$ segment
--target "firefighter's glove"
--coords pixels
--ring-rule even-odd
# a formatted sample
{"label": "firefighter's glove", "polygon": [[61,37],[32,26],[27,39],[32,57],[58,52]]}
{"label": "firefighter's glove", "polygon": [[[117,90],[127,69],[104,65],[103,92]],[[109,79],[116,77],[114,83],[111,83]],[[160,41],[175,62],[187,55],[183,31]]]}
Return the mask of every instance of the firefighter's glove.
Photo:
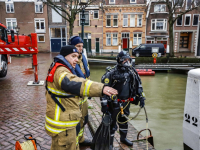
{"label": "firefighter's glove", "polygon": [[106,113],[108,110],[108,106],[106,105],[102,106],[101,109],[102,113]]}
{"label": "firefighter's glove", "polygon": [[140,107],[143,108],[145,104],[145,97],[141,96],[139,98],[140,103]]}

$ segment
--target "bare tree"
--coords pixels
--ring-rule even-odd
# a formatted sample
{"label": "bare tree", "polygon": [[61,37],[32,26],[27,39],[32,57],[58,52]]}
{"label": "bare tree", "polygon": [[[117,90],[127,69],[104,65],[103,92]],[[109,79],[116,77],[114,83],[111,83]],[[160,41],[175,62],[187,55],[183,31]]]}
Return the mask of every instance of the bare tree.
{"label": "bare tree", "polygon": [[71,36],[73,35],[74,21],[76,20],[76,16],[80,11],[81,13],[82,9],[88,7],[90,5],[99,4],[99,1],[101,0],[89,0],[87,4],[85,5],[80,5],[80,0],[59,0],[59,4],[58,6],[58,1],[56,0],[43,0],[45,4],[52,8],[53,9],[68,22],[69,28],[69,35]]}
{"label": "bare tree", "polygon": [[196,10],[199,9],[200,11],[200,0],[161,0],[166,4],[166,8],[167,7],[169,12],[168,17],[169,30],[169,34],[170,46],[169,44],[170,52],[170,57],[173,57],[174,55],[174,49],[173,51],[174,44],[173,27],[174,24],[178,18],[183,16],[185,14],[192,11],[192,10]]}

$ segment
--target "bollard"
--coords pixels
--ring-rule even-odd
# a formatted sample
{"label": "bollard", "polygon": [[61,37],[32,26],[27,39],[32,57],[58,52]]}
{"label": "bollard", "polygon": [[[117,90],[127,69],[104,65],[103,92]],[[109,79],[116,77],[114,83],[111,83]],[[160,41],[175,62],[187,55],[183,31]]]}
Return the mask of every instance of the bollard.
{"label": "bollard", "polygon": [[153,58],[153,63],[156,64],[156,58]]}
{"label": "bollard", "polygon": [[200,124],[199,120],[200,120],[200,79],[200,69],[193,69],[188,72],[187,82],[185,100],[184,112],[183,125],[183,140],[184,150],[199,150],[200,148],[200,138],[199,140],[200,135],[199,128]]}

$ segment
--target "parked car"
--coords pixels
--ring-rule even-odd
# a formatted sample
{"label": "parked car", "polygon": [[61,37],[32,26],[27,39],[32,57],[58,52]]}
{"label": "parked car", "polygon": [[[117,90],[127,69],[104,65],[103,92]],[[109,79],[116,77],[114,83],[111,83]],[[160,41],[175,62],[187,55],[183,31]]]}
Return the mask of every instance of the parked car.
{"label": "parked car", "polygon": [[159,55],[157,56],[165,55],[166,51],[163,44],[161,43],[156,43],[154,44],[141,44],[137,47],[133,49],[132,50],[132,55],[137,57],[142,56],[151,56],[151,58],[153,53],[157,53]]}

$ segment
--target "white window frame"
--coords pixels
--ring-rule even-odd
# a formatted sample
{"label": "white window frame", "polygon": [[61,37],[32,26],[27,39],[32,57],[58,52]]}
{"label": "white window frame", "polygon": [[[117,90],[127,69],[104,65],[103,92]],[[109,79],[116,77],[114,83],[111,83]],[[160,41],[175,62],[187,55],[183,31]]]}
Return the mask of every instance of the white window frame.
{"label": "white window frame", "polygon": [[[118,15],[113,15],[113,27],[119,27],[118,26]],[[117,25],[115,26],[114,24],[114,20],[117,20]],[[114,17],[117,16],[116,18]]]}
{"label": "white window frame", "polygon": [[[35,26],[35,32],[38,33],[45,33],[46,32],[45,19],[46,18],[34,18]],[[44,22],[44,29],[41,29],[41,21],[42,22]],[[39,27],[40,29],[37,29],[37,27],[36,23],[39,22]]]}
{"label": "white window frame", "polygon": [[[188,7],[187,9],[188,6],[187,7],[188,2],[188,0],[185,0],[185,4],[186,2],[185,6],[185,10],[188,10]],[[193,8],[192,7],[192,4],[193,0],[190,0],[191,1],[190,8],[189,9]]]}
{"label": "white window frame", "polygon": [[[178,18],[177,18],[176,23],[176,26],[182,26],[183,24],[183,15],[181,16],[182,18],[181,25],[179,25],[177,24]],[[177,17],[180,16],[179,15],[178,13]]]}
{"label": "white window frame", "polygon": [[[193,17],[192,26],[198,26],[199,19],[199,14],[193,14]],[[198,16],[198,18],[197,25],[194,25],[194,17],[195,15]]]}
{"label": "white window frame", "polygon": [[[123,16],[123,27],[128,27],[128,19],[128,15],[126,14],[125,13]],[[124,21],[127,20],[127,25],[124,25]],[[127,16],[127,18],[125,18],[125,15]]]}
{"label": "white window frame", "polygon": [[[154,12],[167,12],[166,11],[166,6],[165,4],[157,4],[155,5],[154,6]],[[161,11],[163,10],[159,8],[162,8],[162,5],[165,6],[165,8],[164,6],[165,10],[163,11]],[[159,7],[158,11],[155,10],[157,6],[158,7]]]}
{"label": "white window frame", "polygon": [[[107,15],[106,16],[106,27],[111,27],[111,15]],[[107,20],[109,19],[110,21],[110,26],[107,25]],[[109,18],[107,17],[109,16]]]}
{"label": "white window frame", "polygon": [[[17,26],[17,19],[15,18],[6,18],[6,25],[9,30],[14,30],[15,33],[16,31],[16,30],[14,26],[13,25],[14,21],[16,24],[16,28]],[[12,23],[11,24],[11,29],[9,29],[8,22]]]}
{"label": "white window frame", "polygon": [[[138,45],[142,43],[142,32],[133,32],[133,45]],[[134,34],[138,34],[137,35],[136,39],[137,38],[137,40],[135,44],[134,41]],[[140,41],[138,39],[141,38],[141,43],[137,42]],[[138,36],[140,33],[141,35],[141,37]]]}
{"label": "white window frame", "polygon": [[[135,18],[135,14],[131,14],[130,16],[130,27],[135,27]],[[131,23],[131,22],[133,22],[133,26]],[[133,15],[134,17],[132,17]]]}
{"label": "white window frame", "polygon": [[[43,4],[41,3],[35,3],[35,14],[36,13],[43,13]],[[38,9],[40,10],[40,5],[42,5],[42,12],[39,11],[39,12],[36,11],[37,10],[36,7],[37,5],[39,8]]]}
{"label": "white window frame", "polygon": [[[37,34],[37,39],[38,43],[44,43],[45,41],[45,35],[43,34]],[[44,36],[44,41],[39,41],[39,36]]]}
{"label": "white window frame", "polygon": [[[142,27],[142,17],[143,15],[142,14],[138,14],[137,17],[137,27]],[[140,24],[139,26],[139,21],[141,19],[141,26]],[[141,15],[141,18],[140,18],[139,19],[139,15]]]}
{"label": "white window frame", "polygon": [[[82,13],[80,11],[79,16],[79,26],[81,26],[81,17]],[[90,15],[89,11],[84,11],[87,12],[88,12],[89,18],[89,25],[83,25],[86,26],[90,26]]]}
{"label": "white window frame", "polygon": [[136,3],[136,0],[130,0],[130,4],[135,3]]}
{"label": "white window frame", "polygon": [[[167,31],[167,19],[152,19],[151,22],[151,31],[162,31]],[[156,29],[156,24],[160,22],[163,22],[163,29],[162,30]],[[152,28],[152,24],[154,20],[155,22],[154,21],[155,25],[155,29],[153,30]],[[160,21],[161,20],[163,21]]]}
{"label": "white window frame", "polygon": [[[6,4],[5,2],[6,9],[6,13],[14,13],[15,11],[14,7],[14,3],[12,2],[7,2]],[[9,5],[9,7],[10,11],[7,10],[7,5]],[[11,4],[13,7],[13,11],[11,11]]]}
{"label": "white window frame", "polygon": [[[191,20],[191,14],[185,14],[184,27],[185,26],[190,26]],[[189,25],[187,25],[185,24],[186,22],[186,17],[189,16],[190,18]]]}
{"label": "white window frame", "polygon": [[[112,37],[113,37],[112,41],[112,45],[115,46],[117,46],[118,45],[118,33],[112,33]],[[114,34],[117,35],[117,37],[115,37],[117,39],[117,43],[115,45],[114,43]]]}
{"label": "white window frame", "polygon": [[[106,33],[106,46],[111,46],[111,33]],[[110,38],[110,44],[108,44],[107,39]],[[109,35],[107,36],[107,35]],[[110,36],[108,37],[108,36]]]}
{"label": "white window frame", "polygon": [[[99,10],[98,10],[94,10],[93,13],[93,19],[99,19]],[[95,18],[95,14],[94,16],[95,12],[96,11],[98,14],[98,18]]]}
{"label": "white window frame", "polygon": [[109,4],[115,4],[115,1],[116,0],[113,0],[114,2],[111,2],[111,0],[109,0]]}

